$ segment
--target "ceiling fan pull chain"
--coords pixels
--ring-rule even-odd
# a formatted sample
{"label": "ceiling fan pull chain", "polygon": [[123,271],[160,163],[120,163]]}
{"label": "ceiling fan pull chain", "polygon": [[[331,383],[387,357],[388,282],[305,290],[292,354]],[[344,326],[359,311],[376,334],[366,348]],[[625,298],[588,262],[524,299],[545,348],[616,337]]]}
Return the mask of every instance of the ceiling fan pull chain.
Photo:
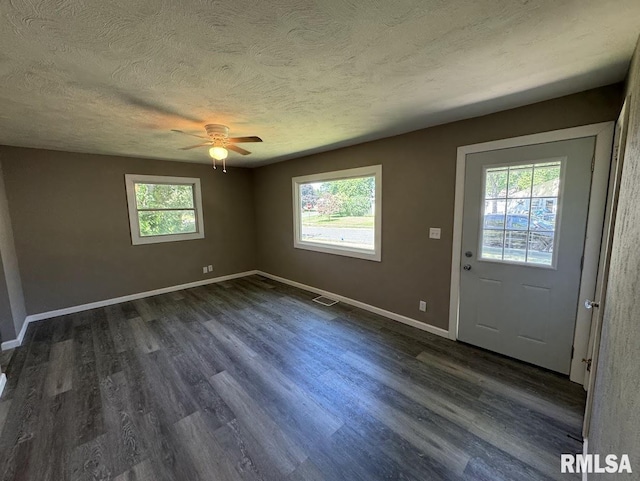
{"label": "ceiling fan pull chain", "polygon": [[222,160],[223,164],[223,173],[226,173],[226,159],[224,159]]}

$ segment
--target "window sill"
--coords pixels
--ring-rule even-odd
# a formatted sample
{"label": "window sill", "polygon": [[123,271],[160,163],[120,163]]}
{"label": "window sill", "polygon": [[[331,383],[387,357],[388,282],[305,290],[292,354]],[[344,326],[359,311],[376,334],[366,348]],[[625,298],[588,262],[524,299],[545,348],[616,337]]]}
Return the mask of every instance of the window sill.
{"label": "window sill", "polygon": [[294,244],[294,248],[324,253],[337,255],[361,259],[379,262],[381,262],[381,255],[380,251],[373,251],[361,249],[336,246],[316,243],[295,241]]}
{"label": "window sill", "polygon": [[160,243],[173,242],[193,240],[200,239],[204,238],[204,232],[196,232],[198,233],[180,234],[171,234],[155,236],[150,236],[140,237],[134,235],[132,239],[132,245],[143,245]]}

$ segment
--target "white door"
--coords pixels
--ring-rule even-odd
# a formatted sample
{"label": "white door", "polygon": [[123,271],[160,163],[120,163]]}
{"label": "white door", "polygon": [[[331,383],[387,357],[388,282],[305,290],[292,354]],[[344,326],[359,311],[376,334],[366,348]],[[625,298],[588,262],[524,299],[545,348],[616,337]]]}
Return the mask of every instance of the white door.
{"label": "white door", "polygon": [[613,240],[622,172],[624,163],[624,156],[627,134],[629,113],[626,100],[616,123],[611,169],[604,223],[603,236],[600,255],[594,301],[585,300],[585,308],[593,308],[593,311],[587,358],[583,360],[587,371],[585,387],[588,391],[586,403],[583,427],[583,437],[588,439],[593,403],[593,390],[597,367],[605,300],[608,282]]}
{"label": "white door", "polygon": [[582,138],[471,154],[467,156],[465,176],[462,242],[458,339],[487,349],[565,374],[569,374],[580,282],[591,182],[595,137]]}

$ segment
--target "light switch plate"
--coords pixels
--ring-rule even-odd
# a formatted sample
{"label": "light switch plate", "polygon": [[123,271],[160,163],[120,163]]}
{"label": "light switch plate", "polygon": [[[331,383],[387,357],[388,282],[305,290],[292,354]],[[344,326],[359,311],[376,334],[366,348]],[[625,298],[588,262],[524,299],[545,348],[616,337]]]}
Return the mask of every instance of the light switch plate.
{"label": "light switch plate", "polygon": [[214,266],[210,265],[208,267],[208,272],[212,272],[213,271],[213,267]]}
{"label": "light switch plate", "polygon": [[441,237],[441,228],[430,228],[429,231],[429,238],[434,239],[440,239]]}
{"label": "light switch plate", "polygon": [[202,270],[204,271],[202,272],[206,274],[208,271],[206,266],[204,266]]}

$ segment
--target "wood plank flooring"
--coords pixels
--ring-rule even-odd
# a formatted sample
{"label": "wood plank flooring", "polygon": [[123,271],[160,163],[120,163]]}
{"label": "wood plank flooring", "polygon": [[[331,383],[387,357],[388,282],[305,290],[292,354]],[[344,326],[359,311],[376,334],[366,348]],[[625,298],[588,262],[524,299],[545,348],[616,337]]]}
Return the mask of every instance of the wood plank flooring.
{"label": "wood plank flooring", "polygon": [[0,480],[62,481],[99,480],[192,481],[321,480],[519,480],[568,479],[559,475],[559,454],[581,452],[580,432],[585,398],[582,388],[561,376],[460,343],[456,343],[343,304],[326,307],[311,302],[312,294],[258,276],[253,276],[42,321],[29,326],[24,345],[13,352],[7,369],[8,383],[0,402]]}

